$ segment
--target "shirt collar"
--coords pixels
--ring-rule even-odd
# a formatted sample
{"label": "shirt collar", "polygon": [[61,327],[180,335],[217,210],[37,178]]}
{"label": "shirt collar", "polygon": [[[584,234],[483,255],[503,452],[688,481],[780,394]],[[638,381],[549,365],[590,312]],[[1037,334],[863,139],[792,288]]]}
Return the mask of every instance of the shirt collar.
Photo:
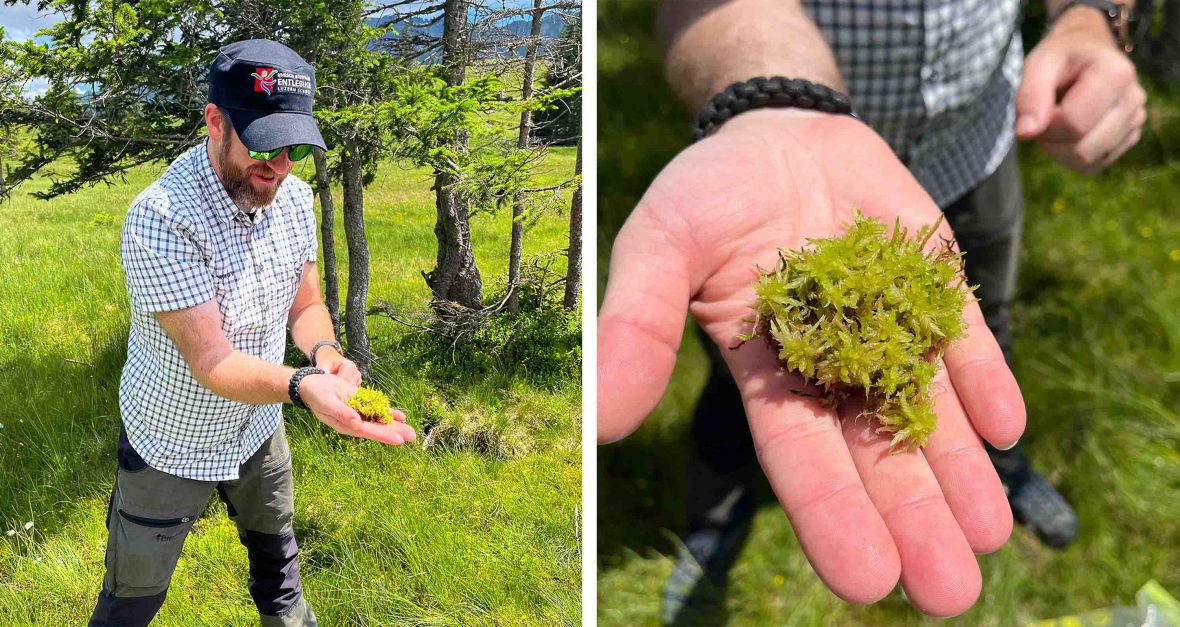
{"label": "shirt collar", "polygon": [[254,220],[232,200],[229,196],[213,168],[208,152],[208,137],[195,149],[200,152],[196,159],[198,174],[210,206],[214,213],[227,223],[237,220],[247,225],[253,226],[259,224],[274,208],[279,199],[277,194],[270,204],[255,209]]}

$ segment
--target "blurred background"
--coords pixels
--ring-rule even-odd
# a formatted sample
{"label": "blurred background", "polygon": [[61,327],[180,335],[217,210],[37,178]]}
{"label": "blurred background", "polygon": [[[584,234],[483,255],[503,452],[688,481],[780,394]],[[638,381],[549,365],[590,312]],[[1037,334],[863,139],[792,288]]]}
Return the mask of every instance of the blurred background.
{"label": "blurred background", "polygon": [[[1180,2],[1157,3],[1151,32],[1136,61],[1149,96],[1148,117],[1140,143],[1103,174],[1087,178],[1048,161],[1034,146],[1022,146],[1020,154],[1027,212],[1014,323],[1015,370],[1030,416],[1023,442],[1039,470],[1077,507],[1080,537],[1063,552],[1052,552],[1019,526],[1003,550],[979,558],[985,586],[975,607],[949,623],[959,625],[1023,625],[1116,605],[1136,605],[1135,592],[1152,578],[1174,595],[1180,592],[1180,260],[1180,73],[1175,44],[1180,38]],[[658,625],[661,588],[673,565],[685,521],[682,501],[690,416],[707,374],[707,361],[692,325],[687,327],[670,388],[643,427],[623,442],[599,448],[598,613],[602,625]],[[655,2],[599,0],[599,86],[598,295],[602,298],[613,238],[654,176],[688,141],[693,113],[674,99],[663,78],[659,45],[653,33]],[[816,577],[767,485],[763,485],[752,532],[732,572],[725,602],[708,621],[712,625],[934,624],[911,608],[898,591],[871,607],[853,607],[836,598]],[[1035,44],[1045,25],[1040,3],[1030,3],[1023,27],[1026,51]]]}

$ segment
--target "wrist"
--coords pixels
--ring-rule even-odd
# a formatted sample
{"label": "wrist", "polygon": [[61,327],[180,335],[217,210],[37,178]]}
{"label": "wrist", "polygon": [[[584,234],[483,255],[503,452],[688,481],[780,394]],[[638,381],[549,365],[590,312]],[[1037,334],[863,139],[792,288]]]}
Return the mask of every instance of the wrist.
{"label": "wrist", "polygon": [[318,351],[316,356],[315,367],[324,368],[337,364],[345,359],[342,353],[334,348],[330,347],[325,347]]}
{"label": "wrist", "polygon": [[850,115],[833,113],[807,109],[787,108],[765,108],[746,112],[733,118],[724,124],[716,131],[715,135],[740,134],[754,134],[762,136],[781,131],[792,133],[809,134],[814,131],[823,133],[827,129],[849,125],[868,128],[861,120]]}
{"label": "wrist", "polygon": [[1089,42],[1107,42],[1122,50],[1109,15],[1099,8],[1088,4],[1078,3],[1067,6],[1053,18],[1049,30],[1049,35],[1065,35],[1073,37],[1083,37]]}
{"label": "wrist", "polygon": [[308,367],[297,369],[292,375],[288,384],[288,397],[292,404],[301,409],[309,409],[303,398],[303,385],[307,377],[318,374],[325,374],[324,370],[318,368]]}
{"label": "wrist", "polygon": [[726,123],[745,114],[770,109],[802,110],[853,116],[851,101],[847,95],[820,84],[803,79],[776,76],[771,78],[757,77],[729,85],[711,98],[698,112],[692,139],[697,141],[724,127]]}
{"label": "wrist", "polygon": [[309,352],[308,356],[312,367],[336,363],[343,359],[341,346],[336,340],[324,340],[316,343]]}

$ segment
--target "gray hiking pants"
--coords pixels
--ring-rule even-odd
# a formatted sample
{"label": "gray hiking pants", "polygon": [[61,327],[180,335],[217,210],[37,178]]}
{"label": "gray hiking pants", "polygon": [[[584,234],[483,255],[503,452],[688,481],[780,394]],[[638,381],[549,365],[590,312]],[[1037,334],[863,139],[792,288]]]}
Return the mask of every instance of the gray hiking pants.
{"label": "gray hiking pants", "polygon": [[101,592],[90,622],[91,627],[147,625],[161,608],[185,539],[215,489],[226,504],[249,556],[249,591],[260,614],[263,626],[315,626],[316,620],[302,593],[297,560],[298,550],[292,527],[293,500],[290,452],[281,420],[275,433],[239,469],[239,479],[221,482],[199,481],[178,477],[150,468],[131,446],[121,428],[118,449],[118,468],[107,517],[109,535],[105,561],[106,571]]}

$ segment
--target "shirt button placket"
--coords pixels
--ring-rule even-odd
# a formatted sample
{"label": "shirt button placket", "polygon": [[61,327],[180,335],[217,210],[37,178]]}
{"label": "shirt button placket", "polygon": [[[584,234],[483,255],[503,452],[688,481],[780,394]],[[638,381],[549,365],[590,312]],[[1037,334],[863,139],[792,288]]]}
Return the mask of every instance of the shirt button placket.
{"label": "shirt button placket", "polygon": [[247,457],[245,437],[251,421],[251,417],[248,417],[242,424],[239,430],[238,444],[239,452],[238,456],[239,464],[244,462]]}

